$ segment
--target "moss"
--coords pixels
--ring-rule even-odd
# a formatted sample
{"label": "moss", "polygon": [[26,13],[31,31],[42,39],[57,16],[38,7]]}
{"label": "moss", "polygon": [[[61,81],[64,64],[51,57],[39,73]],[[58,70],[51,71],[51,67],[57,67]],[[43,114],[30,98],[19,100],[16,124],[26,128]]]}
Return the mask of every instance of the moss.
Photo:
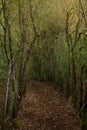
{"label": "moss", "polygon": [[14,127],[16,128],[20,128],[24,126],[25,125],[25,121],[22,119],[18,119],[14,121]]}

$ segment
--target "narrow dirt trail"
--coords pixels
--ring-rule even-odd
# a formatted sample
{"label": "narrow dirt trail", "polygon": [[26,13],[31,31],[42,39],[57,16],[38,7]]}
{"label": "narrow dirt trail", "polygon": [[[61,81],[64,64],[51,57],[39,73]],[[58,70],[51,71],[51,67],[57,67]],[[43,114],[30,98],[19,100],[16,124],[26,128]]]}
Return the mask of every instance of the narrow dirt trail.
{"label": "narrow dirt trail", "polygon": [[22,101],[20,107],[20,111],[18,113],[17,119],[19,119],[23,120],[24,124],[18,128],[16,129],[19,130],[80,130],[80,124],[78,119],[77,118],[73,108],[71,106],[64,97],[60,96],[59,92],[54,89],[54,88],[49,86],[44,83],[34,81],[30,81],[28,88],[26,92],[25,97]]}

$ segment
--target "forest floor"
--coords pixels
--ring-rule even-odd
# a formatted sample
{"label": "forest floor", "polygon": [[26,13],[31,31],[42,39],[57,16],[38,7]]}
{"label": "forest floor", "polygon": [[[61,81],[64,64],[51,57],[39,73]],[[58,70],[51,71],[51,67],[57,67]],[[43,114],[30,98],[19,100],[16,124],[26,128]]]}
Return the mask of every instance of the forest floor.
{"label": "forest floor", "polygon": [[48,85],[45,83],[40,82],[32,80],[28,84],[25,96],[22,100],[21,105],[20,103],[20,108],[17,117],[17,119],[15,119],[15,129],[18,130],[80,130],[80,122],[74,110],[74,109],[70,103],[61,95],[59,91],[54,89],[51,85]]}

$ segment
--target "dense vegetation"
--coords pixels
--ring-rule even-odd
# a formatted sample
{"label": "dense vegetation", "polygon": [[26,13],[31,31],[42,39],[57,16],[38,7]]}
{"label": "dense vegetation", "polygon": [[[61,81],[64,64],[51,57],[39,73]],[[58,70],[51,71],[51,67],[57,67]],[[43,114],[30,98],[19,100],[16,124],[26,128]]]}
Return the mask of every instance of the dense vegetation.
{"label": "dense vegetation", "polygon": [[83,130],[87,130],[87,70],[87,4],[86,0],[81,1],[81,0],[74,1],[68,0],[66,2],[66,7],[65,5],[65,1],[57,1],[51,0],[45,0],[47,1],[41,0],[16,0],[12,1],[8,0],[1,0],[0,3],[0,59],[0,88],[2,96],[1,97],[3,101],[3,95],[5,95],[3,109],[4,107],[2,125],[2,129],[5,130],[11,128],[11,120],[16,117],[18,107],[25,92],[26,86],[26,79],[31,78],[35,78],[35,79],[55,84],[55,87],[59,87],[62,93],[73,103],[78,114],[81,120],[81,125]]}

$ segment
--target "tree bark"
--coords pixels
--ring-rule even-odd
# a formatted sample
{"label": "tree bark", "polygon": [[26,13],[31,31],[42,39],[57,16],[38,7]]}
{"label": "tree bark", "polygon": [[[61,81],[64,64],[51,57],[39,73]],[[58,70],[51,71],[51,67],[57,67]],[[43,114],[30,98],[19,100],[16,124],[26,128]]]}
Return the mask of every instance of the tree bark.
{"label": "tree bark", "polygon": [[79,104],[79,108],[80,110],[83,104],[83,67],[81,67],[80,70],[80,89],[79,87],[80,95],[80,100]]}
{"label": "tree bark", "polygon": [[4,118],[3,116],[4,122],[3,123],[2,130],[6,130],[6,123],[7,115],[8,103],[9,91],[11,78],[12,70],[12,66],[11,61],[9,64],[8,75],[6,87],[6,91],[5,98],[4,111],[4,116],[3,114]]}
{"label": "tree bark", "polygon": [[83,1],[81,0],[79,0],[79,4],[82,11],[82,13],[86,27],[87,29],[87,18],[83,5]]}

